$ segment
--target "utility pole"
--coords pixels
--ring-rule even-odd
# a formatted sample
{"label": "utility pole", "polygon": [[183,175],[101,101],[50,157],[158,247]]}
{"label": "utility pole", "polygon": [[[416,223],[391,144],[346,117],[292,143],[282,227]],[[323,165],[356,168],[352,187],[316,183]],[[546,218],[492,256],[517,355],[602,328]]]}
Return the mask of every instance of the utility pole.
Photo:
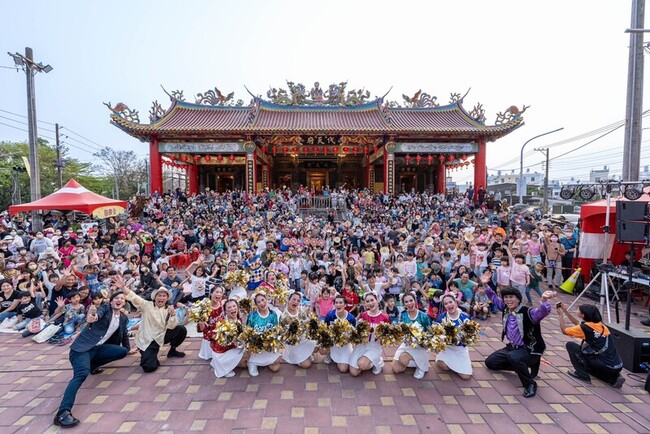
{"label": "utility pole", "polygon": [[632,7],[631,28],[626,30],[630,35],[627,87],[626,121],[623,158],[622,181],[635,181],[639,180],[640,160],[640,151],[643,103],[644,67],[643,33],[645,32],[644,25],[645,0],[632,0]]}
{"label": "utility pole", "polygon": [[550,153],[549,148],[536,148],[537,151],[542,152],[545,156],[545,174],[543,188],[543,205],[542,207],[544,215],[548,212],[548,196],[549,174],[549,155]]}
{"label": "utility pole", "polygon": [[56,147],[56,161],[58,185],[58,189],[62,189],[62,167],[63,167],[61,159],[60,150],[59,124],[57,122],[55,125]]}
{"label": "utility pole", "polygon": [[[35,63],[33,57],[33,50],[29,47],[25,47],[25,55],[17,53],[7,53],[13,58],[16,65],[22,67],[26,74],[27,96],[28,124],[29,148],[30,182],[30,197],[32,202],[41,198],[40,169],[36,114],[35,91],[34,76],[39,72],[49,73],[53,68],[49,65],[44,65],[41,63]],[[42,229],[42,223],[40,214],[35,210],[31,212],[32,222],[32,230],[37,231]]]}

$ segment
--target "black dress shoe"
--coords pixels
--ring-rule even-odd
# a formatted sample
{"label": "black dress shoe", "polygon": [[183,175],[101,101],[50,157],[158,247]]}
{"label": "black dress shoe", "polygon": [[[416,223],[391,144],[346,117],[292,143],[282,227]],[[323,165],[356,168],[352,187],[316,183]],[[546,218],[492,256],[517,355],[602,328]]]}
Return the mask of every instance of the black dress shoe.
{"label": "black dress shoe", "polygon": [[168,358],[173,357],[177,358],[181,358],[185,357],[185,353],[179,351],[174,348],[171,348],[167,355]]}
{"label": "black dress shoe", "polygon": [[63,428],[68,428],[73,427],[79,424],[80,420],[76,418],[72,415],[70,410],[63,410],[58,412],[54,419],[54,425],[59,426]]}
{"label": "black dress shoe", "polygon": [[537,388],[537,384],[534,382],[533,382],[526,387],[524,391],[523,396],[527,398],[532,397],[536,395]]}
{"label": "black dress shoe", "polygon": [[104,372],[104,369],[100,367],[98,367],[91,370],[91,375],[96,375],[101,373]]}
{"label": "black dress shoe", "polygon": [[586,377],[583,377],[579,375],[574,371],[569,370],[567,373],[570,376],[583,382],[591,384],[591,382],[590,378]]}

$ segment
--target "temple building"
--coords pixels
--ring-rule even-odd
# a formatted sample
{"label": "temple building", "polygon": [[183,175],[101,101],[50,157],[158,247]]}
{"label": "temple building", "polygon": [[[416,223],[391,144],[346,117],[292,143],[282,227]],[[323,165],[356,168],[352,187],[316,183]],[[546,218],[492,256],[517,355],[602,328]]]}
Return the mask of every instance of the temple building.
{"label": "temple building", "polygon": [[186,102],[182,90],[170,93],[171,105],[165,110],[156,100],[150,109],[150,124],[140,123],[138,112],[121,103],[114,107],[109,103],[111,123],[130,135],[150,144],[150,191],[163,193],[163,166],[185,171],[191,195],[206,188],[217,190],[243,189],[252,194],[266,188],[308,188],[318,193],[325,187],[367,188],[374,192],[393,194],[405,191],[445,191],[445,180],[449,171],[474,169],[474,187],[487,187],[486,159],[487,145],[523,125],[523,109],[513,106],[498,114],[494,125],[486,125],[485,111],[479,103],[469,112],[462,107],[465,96],[453,93],[447,105],[440,105],[435,97],[420,91],[411,97],[404,95],[402,104],[385,100],[386,96],[370,99],[370,92],[363,89],[346,90],[347,83],[333,84],[324,90],[317,82],[310,91],[304,85],[287,82],[288,89],[270,89],[266,99],[253,95],[248,107],[231,94],[224,95],[217,89],[197,94],[194,102]]}

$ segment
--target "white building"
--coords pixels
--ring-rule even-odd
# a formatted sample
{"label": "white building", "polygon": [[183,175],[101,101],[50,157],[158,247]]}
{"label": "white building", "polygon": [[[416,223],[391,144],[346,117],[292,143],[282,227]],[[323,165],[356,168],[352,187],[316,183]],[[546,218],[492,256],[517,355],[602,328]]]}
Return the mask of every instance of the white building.
{"label": "white building", "polygon": [[[518,184],[519,180],[519,173],[517,173],[513,170],[510,174],[504,173],[500,171],[495,175],[488,176],[488,185],[509,184]],[[530,172],[530,169],[527,169],[523,176],[524,182],[526,186],[531,185],[539,186],[543,186],[544,180],[544,174],[536,172]]]}
{"label": "white building", "polygon": [[608,166],[604,166],[603,169],[592,169],[590,172],[590,176],[589,181],[590,183],[594,183],[608,180],[609,178],[609,170]]}

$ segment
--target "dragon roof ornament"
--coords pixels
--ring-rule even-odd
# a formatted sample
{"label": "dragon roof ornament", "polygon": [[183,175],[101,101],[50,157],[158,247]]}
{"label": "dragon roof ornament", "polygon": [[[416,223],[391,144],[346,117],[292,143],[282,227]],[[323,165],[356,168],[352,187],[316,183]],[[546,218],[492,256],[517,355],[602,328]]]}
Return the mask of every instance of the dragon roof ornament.
{"label": "dragon roof ornament", "polygon": [[366,104],[370,96],[370,92],[364,89],[353,89],[346,92],[347,82],[342,82],[338,84],[332,84],[326,90],[321,87],[319,82],[315,82],[312,88],[308,91],[302,83],[295,83],[287,80],[288,90],[280,88],[272,88],[267,92],[267,96],[270,102],[280,105],[291,106],[307,106],[311,105],[320,106],[353,106]]}

